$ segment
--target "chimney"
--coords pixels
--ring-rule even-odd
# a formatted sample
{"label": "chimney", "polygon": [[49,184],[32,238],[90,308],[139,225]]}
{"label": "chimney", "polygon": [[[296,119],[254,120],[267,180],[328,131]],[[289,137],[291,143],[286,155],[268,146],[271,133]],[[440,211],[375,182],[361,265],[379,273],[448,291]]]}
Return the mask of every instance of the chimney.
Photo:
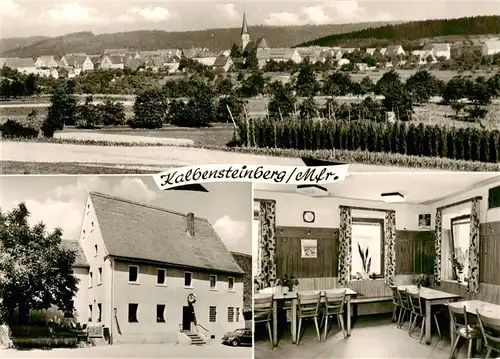
{"label": "chimney", "polygon": [[189,213],[186,215],[187,223],[187,232],[192,236],[194,236],[194,213]]}

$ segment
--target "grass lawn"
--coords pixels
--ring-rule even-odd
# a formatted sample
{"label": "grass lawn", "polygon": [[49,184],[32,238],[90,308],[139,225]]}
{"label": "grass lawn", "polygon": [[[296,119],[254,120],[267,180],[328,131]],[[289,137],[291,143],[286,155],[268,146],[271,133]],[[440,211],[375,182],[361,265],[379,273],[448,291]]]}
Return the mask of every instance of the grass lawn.
{"label": "grass lawn", "polygon": [[61,174],[85,174],[89,175],[108,174],[148,174],[155,173],[158,171],[141,170],[137,169],[117,168],[100,164],[93,165],[67,162],[55,162],[51,163],[47,162],[29,162],[7,161],[0,161],[0,173],[12,175],[48,174],[54,175]]}

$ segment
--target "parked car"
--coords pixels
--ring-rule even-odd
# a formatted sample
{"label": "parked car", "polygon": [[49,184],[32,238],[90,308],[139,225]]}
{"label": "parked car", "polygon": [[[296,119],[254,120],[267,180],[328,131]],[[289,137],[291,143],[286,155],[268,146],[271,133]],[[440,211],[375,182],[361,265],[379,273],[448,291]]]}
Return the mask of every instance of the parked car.
{"label": "parked car", "polygon": [[238,329],[233,332],[228,333],[223,336],[222,341],[223,344],[235,346],[246,345],[252,345],[252,340],[253,338],[251,329]]}

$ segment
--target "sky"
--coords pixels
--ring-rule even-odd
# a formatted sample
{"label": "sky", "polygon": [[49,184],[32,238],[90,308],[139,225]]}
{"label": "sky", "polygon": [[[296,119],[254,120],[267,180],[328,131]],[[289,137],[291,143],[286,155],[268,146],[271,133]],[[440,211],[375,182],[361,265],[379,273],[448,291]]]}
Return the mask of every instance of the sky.
{"label": "sky", "polygon": [[160,191],[150,176],[2,176],[0,180],[0,209],[9,211],[23,201],[31,213],[30,224],[43,222],[49,232],[59,226],[63,231],[63,239],[78,239],[89,190],[185,213],[193,212],[195,216],[208,219],[229,250],[250,254],[252,249],[252,188],[250,183],[217,183],[203,184],[210,193],[172,190]]}
{"label": "sky", "polygon": [[435,18],[451,18],[480,15],[500,15],[500,0],[455,1],[431,0],[380,1],[370,0],[361,1],[351,0],[330,0],[321,2],[292,0],[262,1],[220,1],[192,0],[155,2],[145,1],[95,1],[82,0],[78,1],[10,0],[0,0],[0,32],[2,37],[20,37],[37,35],[56,36],[79,31],[91,31],[96,34],[151,29],[171,31],[197,30],[211,28],[241,27],[242,13],[246,12],[249,26],[262,24],[271,25],[291,25],[365,22],[370,21],[405,21]]}

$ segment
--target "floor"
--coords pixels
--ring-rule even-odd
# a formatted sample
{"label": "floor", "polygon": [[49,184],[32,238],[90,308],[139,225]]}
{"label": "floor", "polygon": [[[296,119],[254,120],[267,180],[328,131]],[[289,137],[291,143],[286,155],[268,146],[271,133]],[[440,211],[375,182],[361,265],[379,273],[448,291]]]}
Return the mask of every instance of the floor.
{"label": "floor", "polygon": [[87,348],[64,349],[40,350],[28,350],[0,349],[0,359],[9,358],[229,358],[239,358],[252,359],[252,347],[234,347],[226,346],[216,342],[200,346],[190,346],[179,344],[122,344],[98,346]]}
{"label": "floor", "polygon": [[[310,359],[331,358],[423,358],[442,359],[449,358],[451,348],[448,330],[443,322],[440,326],[443,333],[443,339],[439,339],[437,332],[433,336],[431,345],[419,344],[420,328],[418,327],[409,338],[407,323],[402,329],[398,329],[396,324],[391,321],[390,315],[370,316],[360,317],[352,328],[351,336],[345,339],[335,323],[331,328],[325,341],[318,342],[313,322],[307,324],[307,328],[300,341],[299,345],[292,344],[289,331],[284,333],[276,348],[271,349],[269,339],[260,330],[256,333],[255,344],[255,359],[290,358]],[[467,357],[467,346],[463,345],[455,358],[460,359]],[[484,358],[485,353],[474,356]]]}

